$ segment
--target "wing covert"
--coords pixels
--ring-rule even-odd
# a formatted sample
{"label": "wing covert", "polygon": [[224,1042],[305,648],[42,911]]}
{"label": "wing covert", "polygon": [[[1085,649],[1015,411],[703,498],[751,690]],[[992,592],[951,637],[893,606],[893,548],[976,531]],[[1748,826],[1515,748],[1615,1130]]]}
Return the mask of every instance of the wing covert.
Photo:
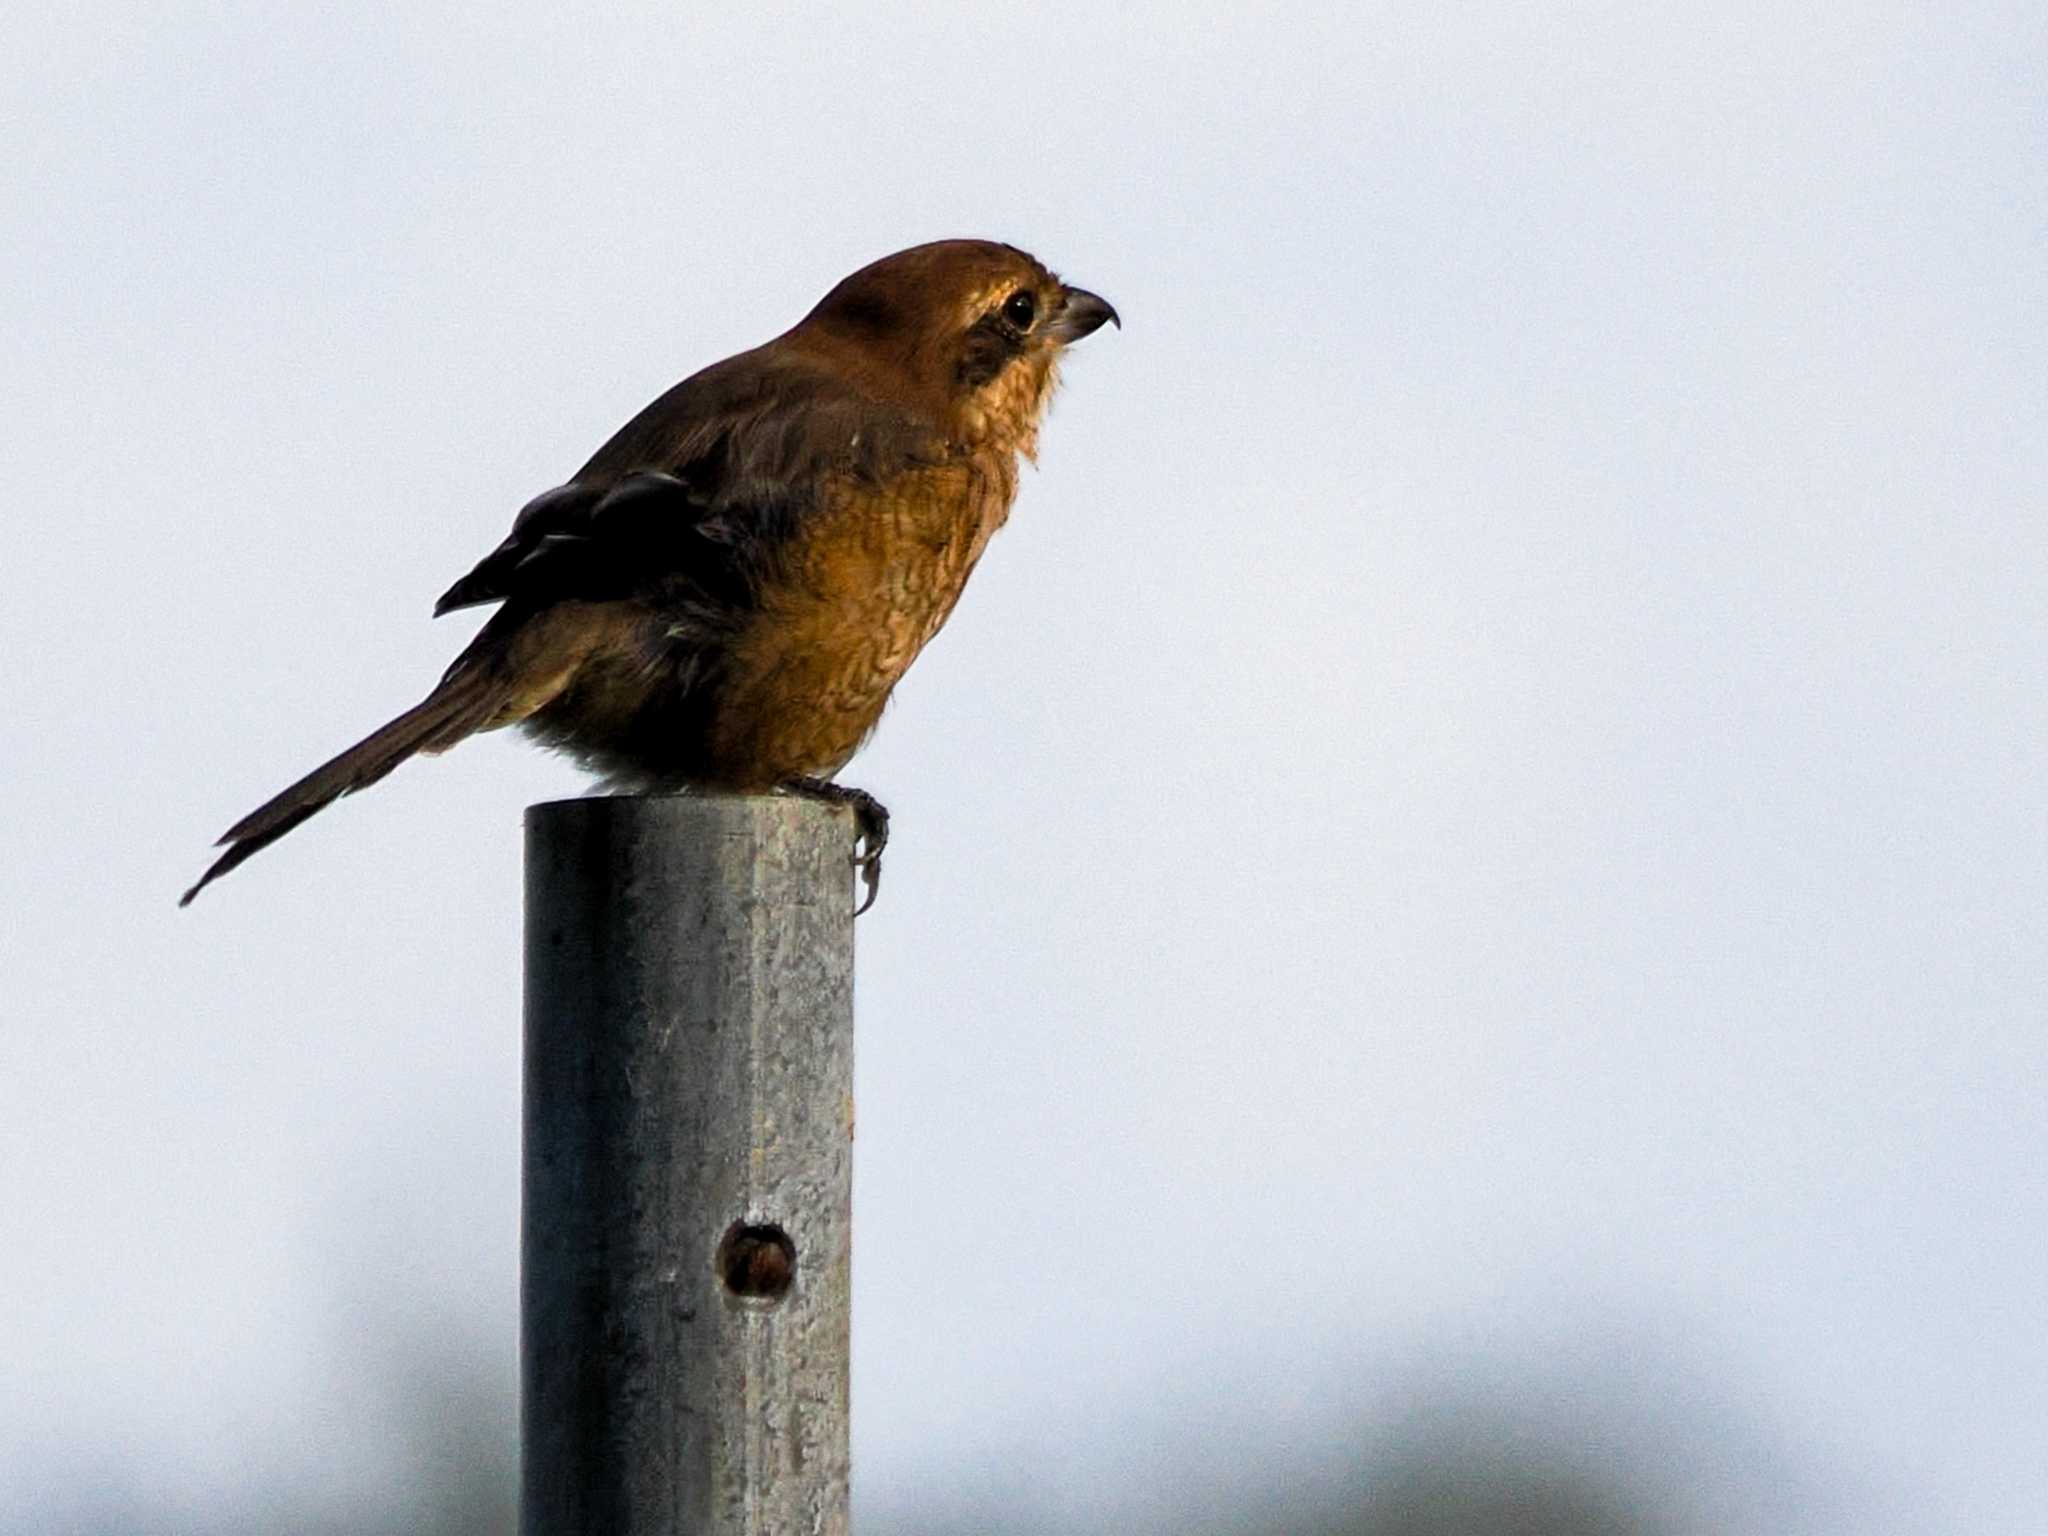
{"label": "wing covert", "polygon": [[945,448],[929,425],[862,393],[806,359],[777,355],[774,344],[711,367],[672,388],[619,430],[571,481],[539,495],[522,508],[505,540],[437,600],[434,615],[515,598],[540,601],[620,598],[658,582],[686,584],[712,603],[728,598],[754,574],[751,568],[804,520],[835,475],[877,481],[908,465],[944,456]]}

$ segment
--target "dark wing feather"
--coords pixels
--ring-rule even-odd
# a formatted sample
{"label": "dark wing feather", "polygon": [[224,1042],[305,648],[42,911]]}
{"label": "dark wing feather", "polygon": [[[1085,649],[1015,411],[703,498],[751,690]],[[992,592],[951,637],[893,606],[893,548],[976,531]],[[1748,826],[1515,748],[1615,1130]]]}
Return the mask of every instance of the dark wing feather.
{"label": "dark wing feather", "polygon": [[879,481],[907,465],[939,458],[944,448],[929,423],[868,396],[813,361],[770,345],[707,369],[669,390],[621,429],[570,482],[534,498],[518,515],[507,538],[439,599],[435,614],[515,598],[604,600],[663,585],[684,588],[693,599],[716,605],[736,600],[772,551],[797,530],[834,474]]}
{"label": "dark wing feather", "polygon": [[528,592],[557,599],[603,599],[630,591],[649,572],[686,555],[706,506],[685,480],[661,471],[642,469],[609,484],[573,482],[543,494],[521,511],[505,541],[437,601],[435,615]]}
{"label": "dark wing feather", "polygon": [[571,482],[543,493],[521,508],[507,537],[471,571],[453,585],[436,601],[434,617],[467,607],[498,601],[509,595],[511,578],[531,555],[554,539],[580,537],[579,532],[604,494],[604,486]]}

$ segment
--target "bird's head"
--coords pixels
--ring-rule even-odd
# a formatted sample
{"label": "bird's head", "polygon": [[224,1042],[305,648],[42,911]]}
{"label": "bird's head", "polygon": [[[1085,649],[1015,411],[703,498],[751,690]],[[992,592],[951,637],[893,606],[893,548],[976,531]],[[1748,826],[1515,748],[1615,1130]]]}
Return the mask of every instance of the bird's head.
{"label": "bird's head", "polygon": [[908,392],[942,422],[949,438],[1033,455],[1038,425],[1056,381],[1058,357],[1065,347],[1120,317],[1108,302],[1084,289],[1066,285],[1033,257],[1009,245],[975,240],[949,240],[913,247],[868,265],[840,282],[799,326],[864,357],[881,381]]}

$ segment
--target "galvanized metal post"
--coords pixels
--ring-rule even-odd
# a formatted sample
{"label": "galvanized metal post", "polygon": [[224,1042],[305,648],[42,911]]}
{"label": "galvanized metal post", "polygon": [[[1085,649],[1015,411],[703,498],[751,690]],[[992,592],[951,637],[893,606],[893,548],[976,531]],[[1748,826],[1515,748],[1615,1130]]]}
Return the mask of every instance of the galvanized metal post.
{"label": "galvanized metal post", "polygon": [[527,814],[526,1018],[521,1301],[521,1532],[527,1536],[842,1536],[848,1531],[848,1389],[853,936],[847,812],[788,797],[616,797],[534,805]]}

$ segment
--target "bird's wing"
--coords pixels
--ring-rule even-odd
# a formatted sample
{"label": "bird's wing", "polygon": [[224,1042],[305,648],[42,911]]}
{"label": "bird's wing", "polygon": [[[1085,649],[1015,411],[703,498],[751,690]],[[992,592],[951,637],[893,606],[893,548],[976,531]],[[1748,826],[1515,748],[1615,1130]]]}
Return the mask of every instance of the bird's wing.
{"label": "bird's wing", "polygon": [[572,481],[542,494],[522,508],[505,540],[437,600],[435,615],[518,597],[554,600],[615,598],[631,591],[656,560],[672,565],[688,551],[707,508],[685,478],[659,470],[640,470],[608,482]]}
{"label": "bird's wing", "polygon": [[767,557],[816,509],[830,481],[848,477],[878,482],[908,465],[942,456],[945,448],[929,425],[868,395],[809,360],[759,350],[714,366],[672,388],[621,429],[573,479],[526,504],[504,541],[438,599],[434,614],[516,598],[540,602],[617,598],[661,585],[681,584],[709,605],[733,600]]}

